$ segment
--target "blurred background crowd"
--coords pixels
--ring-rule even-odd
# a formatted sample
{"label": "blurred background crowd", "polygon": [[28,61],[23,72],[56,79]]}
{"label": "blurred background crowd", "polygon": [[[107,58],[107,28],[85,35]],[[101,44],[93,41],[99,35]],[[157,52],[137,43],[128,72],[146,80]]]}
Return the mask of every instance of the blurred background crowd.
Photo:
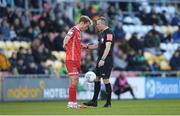
{"label": "blurred background crowd", "polygon": [[[109,21],[109,25],[114,31],[116,37],[115,41],[114,56],[114,66],[113,71],[149,72],[162,71],[176,71],[180,70],[180,13],[179,11],[180,1],[176,0],[114,0],[68,0],[70,1],[62,0],[0,0],[0,53],[5,54],[10,61],[11,67],[7,72],[14,75],[21,74],[44,74],[62,76],[68,74],[64,65],[65,51],[62,46],[64,37],[69,29],[77,23],[81,15],[87,15],[95,21],[100,16],[105,16]],[[90,70],[94,70],[96,64],[97,52],[96,50],[92,51],[82,50],[82,57],[81,62],[82,74]],[[97,34],[95,30],[95,25],[88,30],[88,31],[81,34],[82,42],[87,43],[97,43]]]}

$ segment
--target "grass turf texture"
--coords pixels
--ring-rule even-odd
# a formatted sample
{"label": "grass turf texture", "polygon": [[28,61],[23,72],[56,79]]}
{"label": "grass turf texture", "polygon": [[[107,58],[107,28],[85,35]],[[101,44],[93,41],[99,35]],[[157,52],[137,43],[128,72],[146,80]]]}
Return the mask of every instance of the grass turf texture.
{"label": "grass turf texture", "polygon": [[[8,114],[9,115],[15,115],[13,114],[20,115],[69,115],[117,115],[165,115],[172,115],[172,114],[176,115],[180,114],[180,99],[166,99],[164,100],[123,100],[115,101],[117,100],[112,101],[112,107],[110,108],[102,108],[103,104],[104,106],[105,101],[99,101],[98,103],[98,107],[90,107],[83,109],[67,109],[67,103],[66,101],[62,101],[42,102],[8,102],[0,103],[0,115]],[[81,103],[85,101],[83,101],[78,102]]]}

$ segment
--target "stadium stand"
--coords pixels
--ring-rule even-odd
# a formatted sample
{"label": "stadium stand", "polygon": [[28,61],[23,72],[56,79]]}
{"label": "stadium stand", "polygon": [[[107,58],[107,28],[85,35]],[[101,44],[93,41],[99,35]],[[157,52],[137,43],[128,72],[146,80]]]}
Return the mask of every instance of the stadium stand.
{"label": "stadium stand", "polygon": [[[115,0],[111,2],[108,1],[104,2],[96,0],[87,0],[86,5],[79,1],[72,0],[68,2],[63,2],[60,0],[53,1],[39,0],[39,3],[29,2],[24,5],[17,4],[16,0],[11,0],[14,2],[10,2],[6,1],[0,3],[0,9],[2,9],[0,13],[0,46],[1,52],[7,56],[11,64],[11,68],[8,70],[9,74],[49,74],[62,75],[66,74],[64,66],[65,52],[62,46],[62,43],[68,29],[78,21],[80,15],[84,14],[90,16],[94,21],[101,15],[105,16],[109,18],[109,24],[114,30],[116,35],[116,39],[114,52],[115,56],[114,63],[114,70],[123,71],[135,71],[135,74],[140,71],[154,72],[155,71],[176,71],[180,69],[180,63],[175,63],[180,57],[180,35],[179,37],[180,29],[180,19],[179,8],[180,2],[165,0],[168,2],[159,3],[158,1],[142,0],[132,1],[134,0]],[[93,70],[93,67],[95,67],[96,51],[92,53],[82,50],[82,73],[85,73],[89,69]],[[94,27],[91,27],[88,32],[82,34],[83,39],[81,40],[85,43],[89,42],[92,43],[96,42],[97,36],[96,37]]]}

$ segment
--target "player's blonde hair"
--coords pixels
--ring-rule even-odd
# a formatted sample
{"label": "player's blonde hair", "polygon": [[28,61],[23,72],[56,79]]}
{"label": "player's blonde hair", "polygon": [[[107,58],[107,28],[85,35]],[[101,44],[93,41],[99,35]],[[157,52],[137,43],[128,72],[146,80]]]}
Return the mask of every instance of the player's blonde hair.
{"label": "player's blonde hair", "polygon": [[89,23],[88,22],[91,24],[89,25],[93,25],[93,23],[91,19],[87,16],[86,15],[82,15],[80,18],[80,21],[79,22]]}

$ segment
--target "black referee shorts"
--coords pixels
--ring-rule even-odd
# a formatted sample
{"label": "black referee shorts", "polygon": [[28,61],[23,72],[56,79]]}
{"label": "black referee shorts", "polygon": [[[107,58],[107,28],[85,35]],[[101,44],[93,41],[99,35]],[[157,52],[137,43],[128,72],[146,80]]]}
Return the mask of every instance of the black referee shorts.
{"label": "black referee shorts", "polygon": [[97,77],[105,79],[109,79],[110,77],[111,71],[113,67],[113,62],[112,58],[107,58],[106,57],[104,66],[98,67],[99,60],[97,61],[96,68],[95,72]]}

